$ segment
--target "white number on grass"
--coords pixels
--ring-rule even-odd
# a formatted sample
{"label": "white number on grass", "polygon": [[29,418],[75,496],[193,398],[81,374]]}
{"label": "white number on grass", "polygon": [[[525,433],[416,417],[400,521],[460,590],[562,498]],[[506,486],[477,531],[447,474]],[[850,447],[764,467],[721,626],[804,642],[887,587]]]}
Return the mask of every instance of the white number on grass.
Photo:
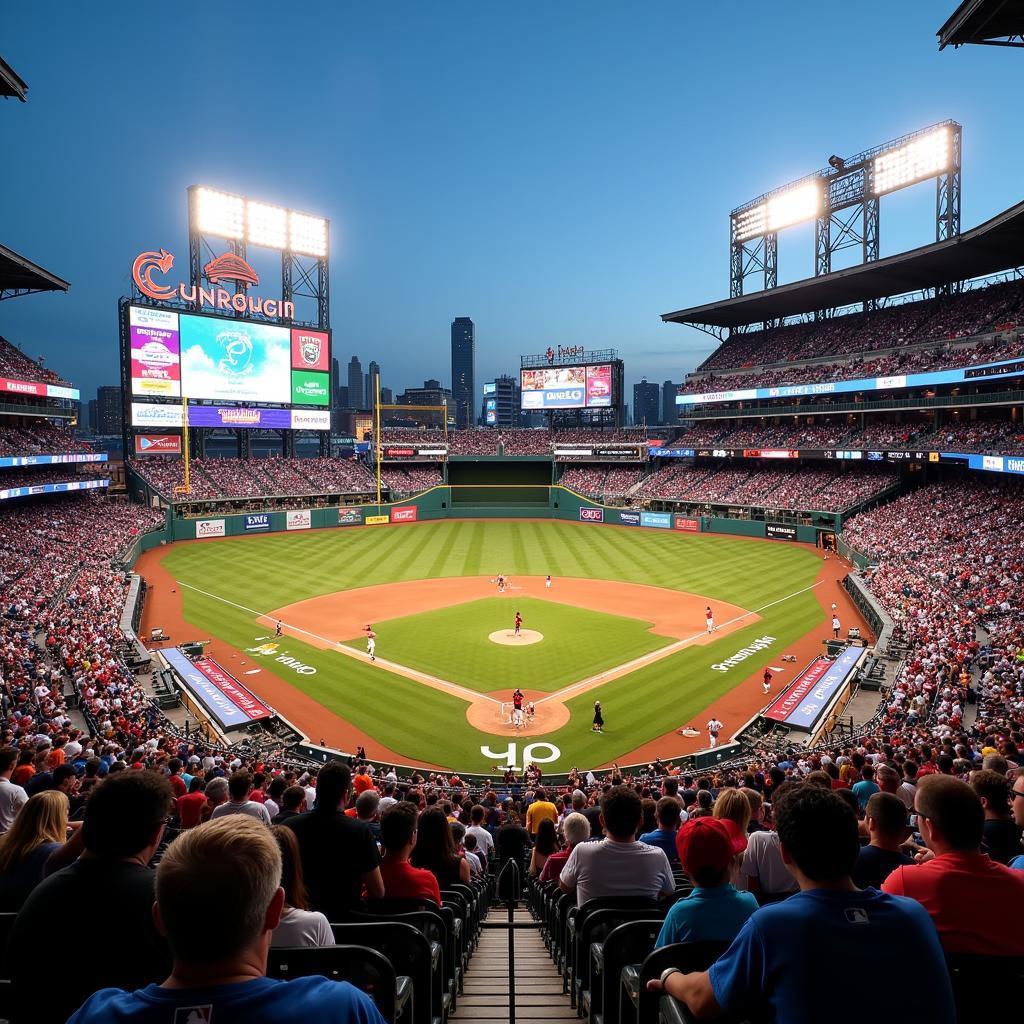
{"label": "white number on grass", "polygon": [[[527,744],[523,749],[521,763],[525,765],[531,763],[543,764],[557,761],[561,755],[560,749],[552,744],[545,742]],[[518,745],[514,742],[509,744],[505,751],[494,751],[488,746],[482,746],[480,749],[483,756],[496,762],[504,761],[507,766],[516,766],[520,764],[517,758]],[[546,752],[542,757],[541,750]]]}

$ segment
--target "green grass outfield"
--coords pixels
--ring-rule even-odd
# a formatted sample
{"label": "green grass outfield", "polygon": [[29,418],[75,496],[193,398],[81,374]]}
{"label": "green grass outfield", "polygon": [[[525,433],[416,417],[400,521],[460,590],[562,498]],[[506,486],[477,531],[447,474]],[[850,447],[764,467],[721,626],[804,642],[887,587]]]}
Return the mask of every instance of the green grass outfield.
{"label": "green grass outfield", "polygon": [[[758,542],[725,536],[596,526],[544,520],[514,522],[447,520],[417,524],[274,534],[171,546],[162,563],[181,584],[184,617],[204,635],[213,635],[244,651],[266,630],[256,625],[255,616],[313,596],[383,583],[445,576],[542,575],[618,580],[687,591],[755,610],[780,601],[761,612],[761,621],[705,646],[693,646],[570,701],[571,721],[555,733],[518,742],[549,742],[561,750],[559,759],[545,766],[550,772],[605,763],[687,721],[750,673],[741,666],[722,674],[709,668],[766,633],[778,638],[772,650],[781,650],[824,621],[824,613],[810,588],[820,566],[815,552],[779,542]],[[394,750],[409,757],[470,771],[490,771],[496,760],[480,752],[483,745],[502,751],[510,739],[501,731],[489,736],[468,725],[463,700],[353,659],[288,638],[281,651],[316,669],[316,675],[299,675],[267,658],[260,664]],[[432,658],[431,616],[458,612],[451,608],[377,626],[379,656],[412,664],[384,647],[392,625],[401,647],[422,660]],[[609,662],[616,665],[634,656],[629,647],[644,638],[657,648],[665,639],[646,633],[642,621],[607,616],[620,631],[621,657],[608,645]],[[563,672],[569,638],[552,637],[532,649],[550,651],[552,672]],[[607,726],[602,736],[590,732],[592,702],[600,697]],[[530,652],[488,645],[511,659]],[[423,624],[423,650],[413,652],[418,622]],[[565,681],[572,682],[593,673],[583,668]],[[446,671],[435,673],[452,679],[450,657],[445,655]],[[469,672],[473,660],[467,655],[462,671]],[[510,603],[501,601],[506,618]],[[459,653],[453,640],[451,658]]]}
{"label": "green grass outfield", "polygon": [[[396,662],[485,693],[514,687],[551,692],[674,642],[672,638],[649,633],[652,624],[637,618],[624,618],[523,596],[514,602],[494,597],[375,624],[377,657]],[[544,640],[521,648],[497,645],[488,638],[492,631],[513,629],[512,617],[517,609],[523,614],[524,628],[542,632]],[[346,641],[346,645],[364,652],[367,646],[363,634]]]}

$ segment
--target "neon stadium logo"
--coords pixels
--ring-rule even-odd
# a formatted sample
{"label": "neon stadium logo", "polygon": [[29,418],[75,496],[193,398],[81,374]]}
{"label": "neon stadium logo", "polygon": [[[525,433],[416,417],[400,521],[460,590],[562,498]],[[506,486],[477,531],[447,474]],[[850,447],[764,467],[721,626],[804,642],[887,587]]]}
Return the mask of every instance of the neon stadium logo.
{"label": "neon stadium logo", "polygon": [[167,250],[162,249],[140,253],[133,262],[132,271],[133,282],[141,294],[157,301],[168,301],[176,299],[223,311],[266,316],[271,319],[294,319],[294,302],[250,296],[247,291],[232,293],[219,286],[218,282],[229,280],[241,282],[245,288],[259,284],[259,276],[243,258],[231,253],[225,253],[204,265],[204,274],[212,287],[195,286],[181,282],[176,285],[164,285],[159,282],[159,276],[169,273],[174,264],[174,255]]}

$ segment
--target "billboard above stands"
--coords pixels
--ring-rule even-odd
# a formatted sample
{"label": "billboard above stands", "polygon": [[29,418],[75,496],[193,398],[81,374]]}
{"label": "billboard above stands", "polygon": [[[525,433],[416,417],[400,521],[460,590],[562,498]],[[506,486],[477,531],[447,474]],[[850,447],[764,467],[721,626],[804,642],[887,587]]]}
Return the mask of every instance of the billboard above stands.
{"label": "billboard above stands", "polygon": [[696,454],[696,450],[691,448],[670,448],[649,446],[648,451],[649,456],[653,458],[693,458]]}
{"label": "billboard above stands", "polygon": [[135,454],[175,454],[180,455],[182,451],[182,437],[178,435],[156,434],[140,434],[135,436]]}
{"label": "billboard above stands", "polygon": [[611,363],[598,365],[554,366],[520,369],[521,405],[522,410],[532,410],[611,407],[614,400]]}
{"label": "billboard above stands", "polygon": [[[259,408],[243,406],[205,406],[189,405],[188,410],[189,427],[220,427],[234,429],[285,429],[330,430],[330,414],[328,410],[304,410],[277,408]],[[171,404],[133,402],[131,407],[132,427],[182,428],[182,405]]]}
{"label": "billboard above stands", "polygon": [[642,512],[640,525],[646,527],[665,529],[672,529],[672,513]]}
{"label": "billboard above stands", "polygon": [[329,374],[302,370],[291,370],[291,403],[298,404],[325,406],[329,405]]}
{"label": "billboard above stands", "polygon": [[96,480],[74,481],[57,483],[16,487],[0,489],[0,500],[41,495],[46,494],[105,488],[110,486],[110,479],[98,479]]}
{"label": "billboard above stands", "polygon": [[181,393],[180,376],[180,353],[179,314],[173,311],[132,305],[129,309],[132,395],[179,397]]}
{"label": "billboard above stands", "polygon": [[788,385],[698,394],[676,394],[676,405],[692,405],[712,403],[838,394],[871,391],[882,391],[992,380],[1007,376],[1024,375],[1024,359],[1010,360],[955,369],[902,375],[824,382],[802,385]]}
{"label": "billboard above stands", "polygon": [[81,464],[104,463],[108,461],[108,455],[104,453],[71,453],[69,454],[16,456],[8,456],[0,457],[0,467],[6,468],[11,467],[47,465]]}
{"label": "billboard above stands", "polygon": [[35,396],[40,397],[76,400],[80,400],[80,393],[78,389],[56,385],[0,377],[0,393]]}

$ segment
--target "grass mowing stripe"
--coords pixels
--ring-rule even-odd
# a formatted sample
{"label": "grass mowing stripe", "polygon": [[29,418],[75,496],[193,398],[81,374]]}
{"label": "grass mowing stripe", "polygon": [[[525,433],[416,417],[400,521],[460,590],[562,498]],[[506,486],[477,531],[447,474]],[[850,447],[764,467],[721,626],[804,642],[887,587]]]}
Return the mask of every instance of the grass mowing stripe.
{"label": "grass mowing stripe", "polygon": [[[450,557],[459,537],[459,531],[448,531],[441,543],[436,546],[436,554],[426,573],[427,577],[434,578],[441,576],[447,576],[454,566]],[[436,538],[424,530],[424,539],[421,548],[427,544],[431,544]]]}
{"label": "grass mowing stripe", "polygon": [[475,522],[466,526],[470,534],[470,540],[462,562],[461,575],[480,575],[485,539],[485,532],[481,523]]}

